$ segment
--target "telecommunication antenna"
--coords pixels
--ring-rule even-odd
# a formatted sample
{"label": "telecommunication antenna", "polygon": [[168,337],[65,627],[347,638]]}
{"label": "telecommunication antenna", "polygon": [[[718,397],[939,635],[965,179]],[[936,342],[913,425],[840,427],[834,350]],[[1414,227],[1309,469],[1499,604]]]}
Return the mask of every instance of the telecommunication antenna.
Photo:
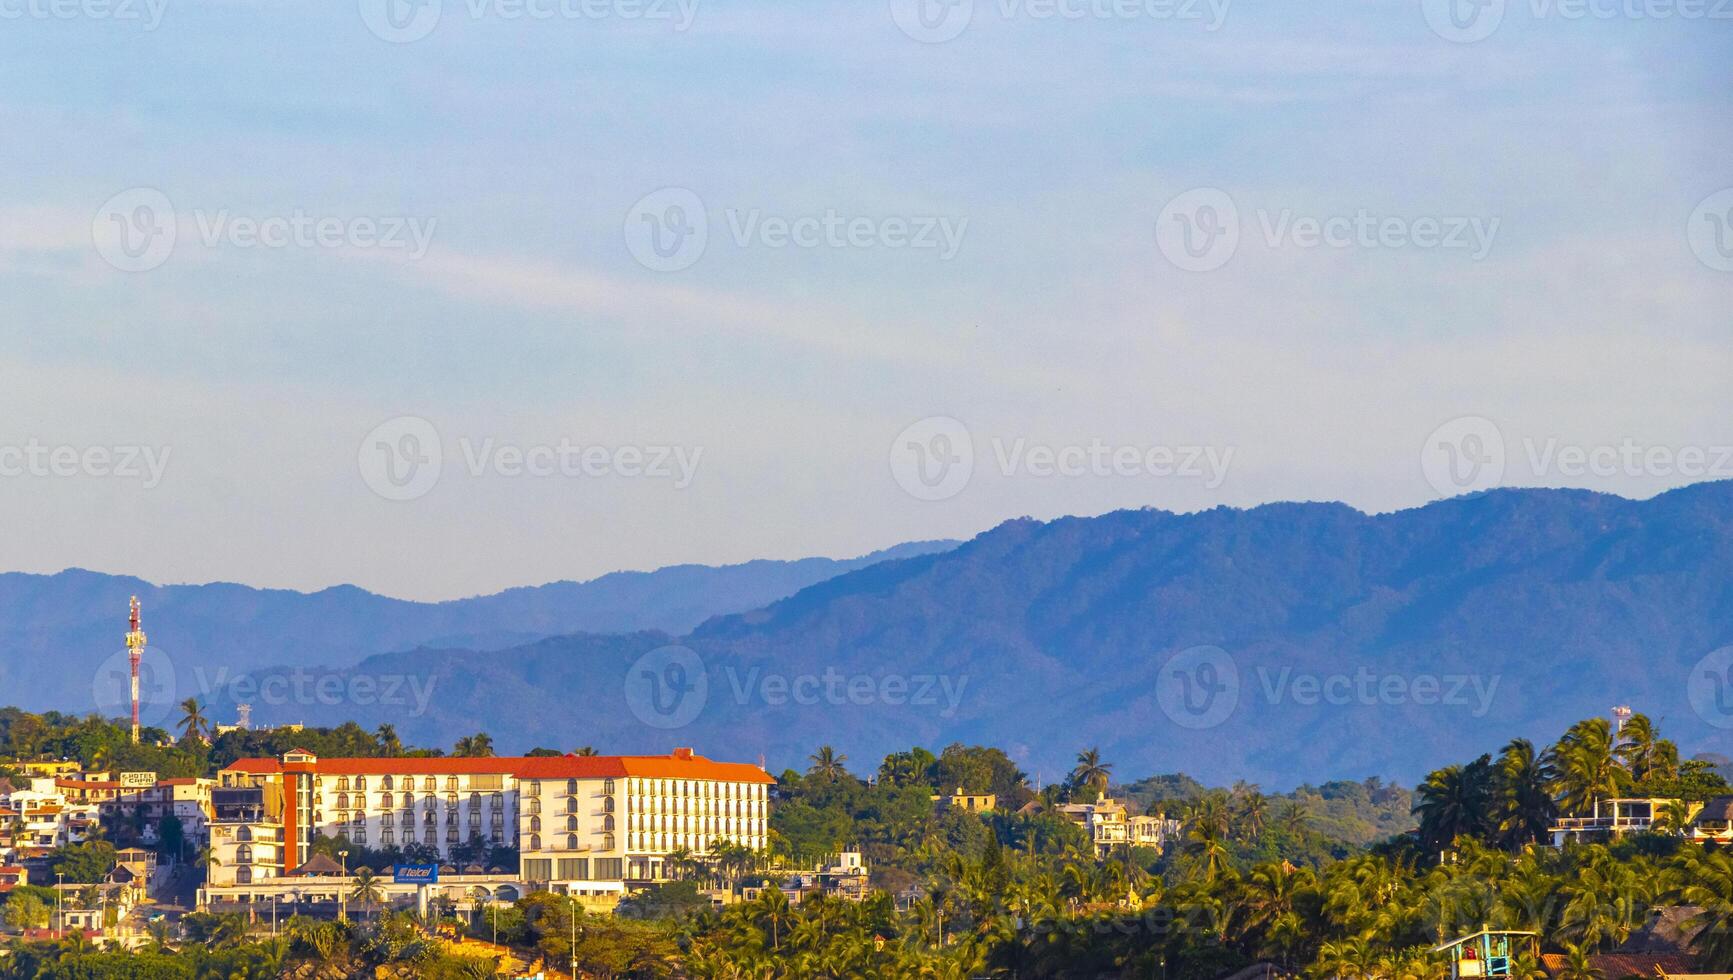
{"label": "telecommunication antenna", "polygon": [[130,668],[131,740],[134,745],[140,741],[139,701],[139,666],[146,643],[146,637],[141,627],[140,602],[135,594],[130,601],[129,631],[126,636]]}

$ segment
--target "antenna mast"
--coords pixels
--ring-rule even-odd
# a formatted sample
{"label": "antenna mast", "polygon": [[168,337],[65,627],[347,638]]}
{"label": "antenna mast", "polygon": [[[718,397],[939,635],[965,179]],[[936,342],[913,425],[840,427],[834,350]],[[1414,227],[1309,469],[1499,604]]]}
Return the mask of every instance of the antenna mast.
{"label": "antenna mast", "polygon": [[143,651],[146,645],[146,637],[141,627],[140,604],[136,594],[130,601],[129,631],[126,636],[130,668],[131,738],[133,745],[140,741],[139,703],[139,667]]}

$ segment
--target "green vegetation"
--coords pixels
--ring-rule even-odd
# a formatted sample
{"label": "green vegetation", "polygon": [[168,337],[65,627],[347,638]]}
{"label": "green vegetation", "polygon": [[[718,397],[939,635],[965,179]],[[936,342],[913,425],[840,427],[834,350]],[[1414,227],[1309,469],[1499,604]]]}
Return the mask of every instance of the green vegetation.
{"label": "green vegetation", "polygon": [[[1210,789],[1179,773],[1114,786],[1113,763],[1084,748],[1067,780],[1037,790],[1002,750],[953,744],[937,754],[918,747],[888,755],[863,780],[835,747],[819,746],[803,771],[784,771],[772,792],[770,846],[764,854],[727,844],[711,855],[670,854],[673,881],[639,891],[610,916],[585,913],[566,897],[541,892],[458,921],[440,909],[425,923],[386,906],[372,872],[421,853],[372,851],[321,838],[322,851],[348,850],[349,869],[363,868],[347,896],[352,922],[291,921],[277,940],[250,939],[245,922],[233,916],[189,915],[182,937],[159,936],[158,949],[123,958],[76,942],[17,944],[0,963],[0,977],[492,976],[499,948],[445,946],[435,937],[457,933],[507,949],[518,962],[604,977],[1158,977],[1164,980],[1211,980],[1261,960],[1313,978],[1358,976],[1405,980],[1441,975],[1431,945],[1485,926],[1538,931],[1544,951],[1565,957],[1564,976],[1591,977],[1590,954],[1614,948],[1648,923],[1659,906],[1698,908],[1687,923],[1707,971],[1733,968],[1733,855],[1683,838],[1686,807],[1667,808],[1655,832],[1555,849],[1540,844],[1558,814],[1580,813],[1613,796],[1671,796],[1690,802],[1730,791],[1711,763],[1684,760],[1648,719],[1636,715],[1617,736],[1603,719],[1584,720],[1544,749],[1518,738],[1494,754],[1432,772],[1414,792],[1370,778],[1267,794],[1249,784]],[[1178,821],[1175,838],[1161,851],[1116,845],[1104,855],[1056,807],[1107,796]],[[872,865],[872,890],[860,903],[812,894],[794,903],[786,878],[857,846]],[[396,735],[349,726],[286,738],[298,746],[353,744],[379,753]],[[42,921],[41,889],[20,888],[3,909],[8,924]],[[239,747],[188,733],[159,752],[204,753],[204,765]],[[99,840],[55,856],[69,874],[101,862]],[[942,804],[955,792],[996,796],[997,808],[984,814]],[[504,864],[516,856],[475,841],[477,863]],[[486,737],[470,737],[460,751],[492,752]],[[65,730],[89,731],[90,720],[63,719]],[[279,747],[254,743],[246,754],[269,754]],[[706,888],[730,897],[716,909]]]}

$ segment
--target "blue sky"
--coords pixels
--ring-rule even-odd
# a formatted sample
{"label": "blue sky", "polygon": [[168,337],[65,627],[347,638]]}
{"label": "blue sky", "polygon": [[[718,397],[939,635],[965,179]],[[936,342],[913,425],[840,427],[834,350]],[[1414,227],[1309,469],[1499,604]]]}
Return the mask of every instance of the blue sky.
{"label": "blue sky", "polygon": [[[227,580],[308,589],[346,581],[402,597],[443,598],[624,568],[866,551],[907,539],[969,535],[1007,518],[1328,498],[1383,511],[1438,498],[1423,455],[1452,419],[1488,420],[1506,446],[1500,482],[1650,494],[1700,477],[1653,461],[1597,474],[1557,463],[1559,447],[1716,450],[1733,443],[1733,278],[1700,243],[1733,182],[1733,17],[1631,16],[1610,2],[1577,19],[1540,0],[1511,0],[1487,38],[1463,44],[1432,30],[1421,2],[1229,3],[1218,27],[1159,6],[1072,5],[1081,16],[1043,18],[1011,0],[979,0],[958,37],[928,44],[899,29],[895,3],[699,2],[690,24],[624,17],[634,0],[591,5],[594,17],[511,18],[509,4],[445,0],[427,37],[394,44],[368,30],[372,3],[167,2],[154,29],[87,0],[44,14],[46,0],[0,0],[0,447],[148,448],[168,455],[155,482],[84,465],[63,475],[20,464],[0,477],[0,501],[13,516],[5,566],[40,572],[76,565],[170,581]],[[690,481],[607,472],[524,477],[475,454],[561,444],[699,453]],[[1189,272],[1165,253],[1158,232],[1171,201],[1200,187],[1225,195],[1238,210],[1239,245],[1220,267]],[[898,480],[899,433],[931,418],[955,419],[973,440],[973,476],[940,499],[922,499]],[[438,481],[406,501],[376,492],[363,461],[377,427],[404,416],[426,421],[444,453]],[[172,204],[175,248],[149,271],[121,271],[98,245],[110,202],[144,188]],[[694,194],[709,234],[702,254],[676,270],[633,258],[645,197],[668,187]],[[1020,454],[1094,445],[1132,453],[1210,448],[1231,462],[1218,479],[1148,468],[1042,476]],[[335,243],[251,248],[230,223],[301,216],[340,224]],[[1392,220],[1397,244],[1303,245],[1304,224]],[[780,246],[764,221],[864,220],[862,238]],[[376,246],[353,229],[402,219],[430,232],[424,251]],[[1482,247],[1420,246],[1427,224],[1483,230]],[[950,227],[956,248],[891,247],[899,228]]]}

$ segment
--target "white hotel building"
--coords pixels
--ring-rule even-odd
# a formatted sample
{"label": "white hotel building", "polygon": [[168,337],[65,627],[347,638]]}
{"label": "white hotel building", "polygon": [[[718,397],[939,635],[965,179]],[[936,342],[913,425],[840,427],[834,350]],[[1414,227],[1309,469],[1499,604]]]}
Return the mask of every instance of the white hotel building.
{"label": "white hotel building", "polygon": [[519,850],[518,866],[490,874],[522,884],[516,891],[541,890],[590,895],[622,892],[628,883],[662,880],[666,856],[680,848],[700,856],[722,841],[759,850],[766,846],[769,775],[755,765],[715,762],[679,748],[669,756],[572,756],[492,758],[318,758],[307,752],[292,752],[279,759],[242,759],[223,770],[212,796],[211,848],[214,859],[206,886],[213,894],[238,892],[295,875],[308,862],[315,837],[343,835],[354,844],[375,849],[424,845],[435,849],[444,864],[457,865],[451,850],[474,839]]}

